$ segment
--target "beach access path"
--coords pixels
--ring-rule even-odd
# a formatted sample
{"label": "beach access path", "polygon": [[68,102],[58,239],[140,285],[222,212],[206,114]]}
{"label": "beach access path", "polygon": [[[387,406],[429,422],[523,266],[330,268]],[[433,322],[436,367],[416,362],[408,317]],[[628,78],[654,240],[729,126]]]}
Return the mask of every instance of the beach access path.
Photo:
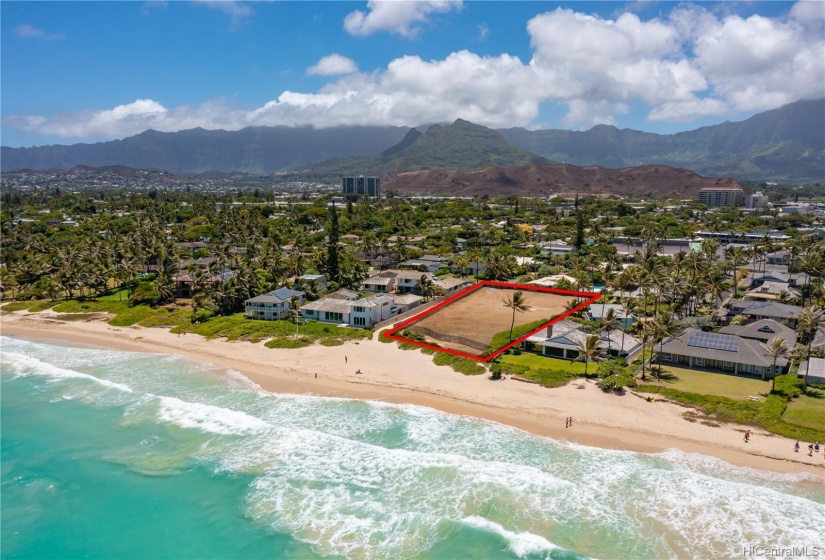
{"label": "beach access path", "polygon": [[[752,427],[723,423],[708,425],[685,419],[691,409],[675,403],[650,402],[629,393],[622,396],[600,391],[594,383],[578,381],[554,390],[512,380],[492,381],[486,375],[466,376],[432,362],[432,357],[417,350],[401,350],[396,344],[367,340],[331,347],[317,345],[296,349],[268,349],[261,343],[209,340],[194,334],[179,336],[163,328],[115,327],[106,324],[106,315],[82,321],[62,321],[54,311],[34,313],[19,311],[0,315],[0,334],[36,340],[58,340],[73,344],[130,351],[176,354],[238,371],[267,391],[376,400],[425,406],[451,413],[500,422],[537,434],[584,445],[651,453],[674,449],[715,457],[735,465],[783,473],[808,473],[825,477],[825,464],[821,453],[813,457],[793,452],[794,441]],[[743,442],[744,431],[751,428],[750,442]],[[565,418],[573,417],[573,427],[565,428]]]}

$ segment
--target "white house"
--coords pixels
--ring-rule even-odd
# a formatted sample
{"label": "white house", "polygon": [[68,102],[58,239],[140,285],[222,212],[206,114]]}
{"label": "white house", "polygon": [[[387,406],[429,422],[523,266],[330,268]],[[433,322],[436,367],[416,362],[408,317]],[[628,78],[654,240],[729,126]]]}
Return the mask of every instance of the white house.
{"label": "white house", "polygon": [[427,276],[432,282],[436,279],[429,273],[424,273],[417,271],[400,271],[396,277],[396,289],[399,294],[402,294],[418,292],[418,285],[422,276]]}
{"label": "white house", "polygon": [[396,274],[391,272],[384,272],[366,279],[362,285],[362,290],[378,293],[389,293],[395,288],[396,282]]}
{"label": "white house", "polygon": [[366,328],[390,318],[394,315],[395,304],[392,297],[384,294],[377,294],[358,300],[351,300],[328,297],[304,305],[301,309],[302,317],[319,321],[361,328]]}
{"label": "white house", "polygon": [[304,303],[305,297],[303,292],[287,289],[289,288],[283,288],[266,293],[256,297],[244,301],[245,305],[244,316],[251,319],[270,320],[278,320],[283,318],[288,315],[291,308],[291,297],[298,297],[300,303]]}

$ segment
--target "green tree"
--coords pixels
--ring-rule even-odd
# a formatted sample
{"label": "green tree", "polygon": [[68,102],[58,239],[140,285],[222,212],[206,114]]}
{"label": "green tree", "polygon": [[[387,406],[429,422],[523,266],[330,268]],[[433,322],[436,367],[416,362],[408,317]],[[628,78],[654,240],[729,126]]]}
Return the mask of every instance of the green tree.
{"label": "green tree", "polygon": [[[814,306],[810,306],[803,309],[800,313],[797,324],[797,329],[800,340],[807,344],[807,355],[810,360],[811,348],[814,340],[819,329],[825,327],[825,312],[820,308]],[[806,374],[803,381],[803,386],[807,389],[807,384],[808,374],[806,369]]]}
{"label": "green tree", "polygon": [[596,335],[590,335],[585,340],[578,342],[578,350],[579,354],[569,362],[582,361],[585,365],[585,375],[587,375],[589,361],[599,362],[601,359],[601,352],[599,346],[599,337]]}
{"label": "green tree", "polygon": [[510,341],[512,341],[512,334],[514,327],[515,316],[516,312],[520,313],[530,311],[531,307],[527,303],[523,292],[519,290],[508,296],[503,299],[504,306],[510,308],[512,311],[512,316],[511,327],[509,337]]}
{"label": "green tree", "polygon": [[327,248],[326,269],[330,281],[336,282],[340,282],[340,276],[339,251],[340,233],[338,221],[338,214],[334,203],[330,209],[329,220],[329,224]]}
{"label": "green tree", "polygon": [[[779,358],[786,358],[790,355],[791,349],[782,337],[777,337],[767,344],[763,343],[760,343],[765,352],[765,354],[773,359],[773,366],[772,371],[773,375],[772,392],[774,388],[775,380],[777,375],[776,368],[776,363]],[[765,380],[765,374],[763,369],[762,379]]]}

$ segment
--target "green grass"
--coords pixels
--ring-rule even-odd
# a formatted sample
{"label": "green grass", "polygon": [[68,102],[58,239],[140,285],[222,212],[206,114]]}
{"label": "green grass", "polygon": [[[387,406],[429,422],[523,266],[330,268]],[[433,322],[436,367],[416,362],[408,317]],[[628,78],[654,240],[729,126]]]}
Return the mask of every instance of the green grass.
{"label": "green grass", "polygon": [[538,369],[532,369],[520,375],[520,377],[533,380],[545,387],[552,388],[563,386],[567,384],[571,379],[582,377],[582,375],[567,371],[540,368]]}
{"label": "green grass", "polygon": [[443,366],[449,366],[455,371],[467,375],[478,375],[486,373],[487,369],[479,363],[477,361],[443,352],[439,352],[434,356],[433,361],[436,365]]}
{"label": "green grass", "polygon": [[[525,352],[520,355],[505,354],[501,357],[501,361],[505,368],[507,364],[511,364],[519,366],[525,366],[532,370],[535,369],[547,369],[561,371],[578,375],[583,375],[585,371],[585,364],[582,362],[571,362],[568,360],[538,355]],[[588,366],[588,373],[595,373],[597,364],[591,362]]]}
{"label": "green grass", "polygon": [[129,309],[129,304],[125,296],[125,290],[121,294],[124,300],[120,301],[117,293],[100,297],[95,300],[80,300],[74,299],[64,301],[53,307],[54,311],[61,313],[77,313],[106,312],[116,314],[121,313]]}
{"label": "green grass", "polygon": [[344,344],[343,340],[337,339],[322,339],[320,342],[321,345],[329,347],[336,346],[340,346]]}
{"label": "green grass", "polygon": [[775,391],[762,402],[732,399],[727,397],[686,392],[657,385],[641,384],[637,387],[638,391],[662,395],[674,401],[693,406],[701,410],[707,415],[719,420],[748,425],[758,425],[775,434],[803,441],[825,441],[825,430],[789,422],[782,418],[791,399],[798,398],[801,392],[801,381],[794,375],[777,376]]}
{"label": "green grass", "polygon": [[674,367],[664,364],[662,368],[661,380],[654,380],[653,376],[657,370],[654,364],[654,373],[646,372],[649,382],[680,391],[685,392],[719,396],[739,400],[747,400],[749,396],[755,396],[769,393],[771,388],[771,382],[753,378]]}
{"label": "green grass", "polygon": [[500,332],[493,336],[484,354],[486,356],[506,346],[511,342],[540,327],[552,319],[543,319],[514,327],[511,338],[510,333],[510,329]]}
{"label": "green grass", "polygon": [[[225,337],[229,340],[275,338],[289,338],[294,339],[296,335],[296,325],[288,321],[267,321],[244,319],[242,312],[224,317],[213,317],[198,324],[184,323],[174,328],[172,332],[183,332],[199,334],[207,338]],[[361,329],[345,328],[314,322],[310,322],[299,327],[298,336],[309,341],[309,343],[326,339],[354,340],[367,339],[371,337],[371,331]]]}
{"label": "green grass", "polygon": [[14,301],[3,304],[2,311],[9,312],[24,310],[27,310],[31,312],[39,312],[53,307],[59,303],[58,301],[44,300],[35,300],[33,301]]}
{"label": "green grass", "polygon": [[264,345],[269,348],[289,348],[287,349],[306,347],[312,342],[308,339],[296,338],[288,338],[280,337],[267,341]]}
{"label": "green grass", "polygon": [[807,394],[798,397],[790,401],[785,412],[782,416],[782,420],[791,424],[819,430],[825,432],[825,391],[809,388]]}

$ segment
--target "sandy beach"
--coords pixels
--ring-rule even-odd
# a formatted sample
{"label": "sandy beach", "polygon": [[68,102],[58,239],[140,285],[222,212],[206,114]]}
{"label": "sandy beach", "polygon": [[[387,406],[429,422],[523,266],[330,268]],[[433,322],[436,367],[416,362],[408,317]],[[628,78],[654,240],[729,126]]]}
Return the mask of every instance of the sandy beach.
{"label": "sandy beach", "polygon": [[[485,376],[464,376],[447,367],[435,366],[431,356],[373,340],[347,343],[337,347],[312,346],[299,349],[268,349],[261,343],[208,340],[193,334],[178,336],[163,328],[115,327],[106,324],[106,316],[82,321],[65,321],[52,311],[33,313],[24,312],[4,313],[0,319],[0,334],[34,340],[62,340],[73,344],[130,351],[170,353],[237,370],[268,391],[377,400],[426,406],[450,413],[475,417],[507,424],[536,434],[591,446],[653,453],[673,448],[718,458],[735,465],[783,473],[808,473],[825,477],[825,466],[821,453],[813,457],[793,451],[794,441],[753,428],[749,443],[742,441],[746,427],[733,424],[708,425],[685,419],[685,413],[693,410],[674,403],[651,402],[631,393],[620,396],[601,392],[592,381],[580,381],[555,390],[513,380],[491,381]],[[565,418],[573,416],[573,427],[565,428]]]}

